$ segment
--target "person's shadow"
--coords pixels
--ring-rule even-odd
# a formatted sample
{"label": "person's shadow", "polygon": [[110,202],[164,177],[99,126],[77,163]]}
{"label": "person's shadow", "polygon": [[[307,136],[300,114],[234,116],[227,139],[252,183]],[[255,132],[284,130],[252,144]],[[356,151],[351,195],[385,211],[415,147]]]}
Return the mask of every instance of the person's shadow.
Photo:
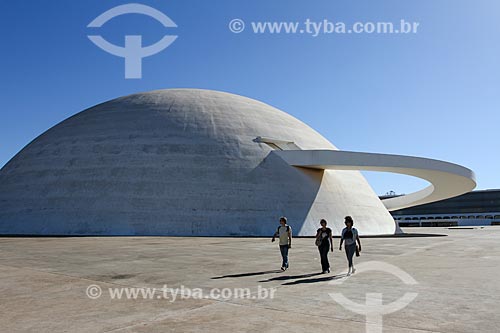
{"label": "person's shadow", "polygon": [[[293,285],[315,283],[336,280],[343,278],[347,276],[347,274],[329,275],[331,276],[315,277],[324,274],[322,273],[308,273],[310,274],[292,275],[282,275],[275,277],[263,280],[257,281],[261,283],[268,282],[277,281],[296,280],[293,281],[282,283],[282,285]],[[284,273],[280,270],[268,270],[270,271],[251,272],[235,274],[226,275],[214,277],[210,279],[236,278],[254,276],[269,274]]]}
{"label": "person's shadow", "polygon": [[[337,280],[343,278],[347,276],[347,274],[341,274],[337,275],[327,276],[316,278],[304,279],[300,279],[295,281],[287,282],[286,282],[281,285],[290,285],[305,284],[330,281],[335,280]],[[322,273],[318,273],[314,275],[318,275]]]}
{"label": "person's shadow", "polygon": [[268,271],[254,272],[242,273],[236,274],[226,275],[214,277],[210,278],[212,279],[216,279],[231,278],[235,278],[244,277],[261,275],[277,273],[281,273],[283,271],[279,270],[270,270]]}
{"label": "person's shadow", "polygon": [[263,280],[257,281],[260,282],[267,282],[284,280],[299,279],[301,279],[320,275],[323,273],[308,273],[310,274],[294,275],[283,275]]}

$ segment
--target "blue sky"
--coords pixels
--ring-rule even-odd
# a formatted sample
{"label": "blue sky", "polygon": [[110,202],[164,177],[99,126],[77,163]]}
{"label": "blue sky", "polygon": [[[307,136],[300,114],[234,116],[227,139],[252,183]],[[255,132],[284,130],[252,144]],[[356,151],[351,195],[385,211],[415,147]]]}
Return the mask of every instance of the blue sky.
{"label": "blue sky", "polygon": [[[464,165],[476,171],[479,189],[500,188],[500,138],[498,130],[500,122],[500,2],[493,0],[414,0],[278,1],[192,0],[139,1],[165,13],[177,24],[177,28],[166,28],[153,19],[142,15],[125,15],[109,21],[97,32],[111,42],[123,45],[124,35],[142,35],[144,45],[153,44],[167,33],[179,36],[173,44],[162,52],[143,60],[142,80],[124,80],[124,60],[104,52],[90,42],[86,36],[94,31],[86,26],[102,12],[127,1],[88,0],[84,1],[2,1],[0,5],[0,24],[2,35],[1,69],[2,79],[0,118],[0,166],[4,164],[37,135],[71,115],[101,102],[135,92],[178,87],[192,87],[227,91],[264,101],[293,115],[316,129],[341,149],[411,155],[442,159]],[[303,21],[307,20],[340,22],[415,21],[420,23],[417,34],[325,34],[315,37],[305,34],[253,34],[249,24],[258,21]],[[365,173],[377,193],[382,194],[390,190],[406,194],[421,188],[426,183],[409,177],[375,173]],[[228,22],[238,17],[248,23],[244,32],[235,35],[228,28]]]}

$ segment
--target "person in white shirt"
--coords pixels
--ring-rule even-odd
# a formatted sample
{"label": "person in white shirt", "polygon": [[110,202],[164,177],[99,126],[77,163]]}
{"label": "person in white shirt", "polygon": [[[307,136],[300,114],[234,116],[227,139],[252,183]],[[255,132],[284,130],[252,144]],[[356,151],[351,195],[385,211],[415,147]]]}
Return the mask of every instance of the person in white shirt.
{"label": "person in white shirt", "polygon": [[[345,241],[345,250],[348,262],[348,270],[347,274],[348,276],[355,273],[355,269],[353,263],[353,255],[356,253],[361,251],[361,245],[357,229],[353,227],[353,220],[351,216],[345,216],[345,223],[346,227],[342,230],[340,243],[339,250],[342,250],[342,245]],[[360,245],[356,250],[356,241]]]}
{"label": "person in white shirt", "polygon": [[292,231],[291,227],[287,223],[287,217],[280,217],[280,225],[275,233],[272,238],[272,242],[274,242],[276,237],[280,238],[279,239],[279,245],[282,258],[282,263],[281,270],[284,271],[289,267],[288,255],[288,251],[291,247],[292,235]]}

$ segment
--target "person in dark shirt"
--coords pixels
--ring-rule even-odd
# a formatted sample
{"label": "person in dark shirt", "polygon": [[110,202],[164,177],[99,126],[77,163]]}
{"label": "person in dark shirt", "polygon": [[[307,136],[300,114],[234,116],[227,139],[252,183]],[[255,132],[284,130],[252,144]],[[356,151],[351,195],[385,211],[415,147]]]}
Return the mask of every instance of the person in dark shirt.
{"label": "person in dark shirt", "polygon": [[327,227],[327,222],[324,218],[320,222],[321,228],[317,229],[316,242],[320,255],[321,259],[322,273],[330,273],[330,265],[328,259],[328,254],[329,248],[333,253],[333,245],[332,230]]}

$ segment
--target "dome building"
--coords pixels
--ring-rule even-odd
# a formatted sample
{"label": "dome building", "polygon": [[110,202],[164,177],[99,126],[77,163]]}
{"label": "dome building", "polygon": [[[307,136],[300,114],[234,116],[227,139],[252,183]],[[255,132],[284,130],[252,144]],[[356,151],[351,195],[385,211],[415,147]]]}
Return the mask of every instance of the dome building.
{"label": "dome building", "polygon": [[[296,235],[313,235],[321,218],[327,219],[332,230],[339,235],[345,214],[353,216],[357,229],[364,235],[396,233],[396,225],[388,210],[359,172],[351,168],[348,164],[362,165],[361,169],[385,170],[376,165],[365,169],[366,163],[342,163],[342,158],[352,161],[352,156],[331,155],[338,149],[313,129],[288,114],[261,102],[229,93],[191,89],[171,89],[136,94],[115,99],[85,110],[63,121],[36,138],[8,162],[0,171],[0,234],[61,235],[129,235],[268,236],[274,232],[280,215],[286,215]],[[472,175],[454,165],[462,171],[462,178],[474,179]],[[422,193],[411,202],[422,200]],[[338,158],[339,163],[324,162]],[[454,196],[462,193],[453,188]],[[404,207],[400,203],[392,208]]]}

